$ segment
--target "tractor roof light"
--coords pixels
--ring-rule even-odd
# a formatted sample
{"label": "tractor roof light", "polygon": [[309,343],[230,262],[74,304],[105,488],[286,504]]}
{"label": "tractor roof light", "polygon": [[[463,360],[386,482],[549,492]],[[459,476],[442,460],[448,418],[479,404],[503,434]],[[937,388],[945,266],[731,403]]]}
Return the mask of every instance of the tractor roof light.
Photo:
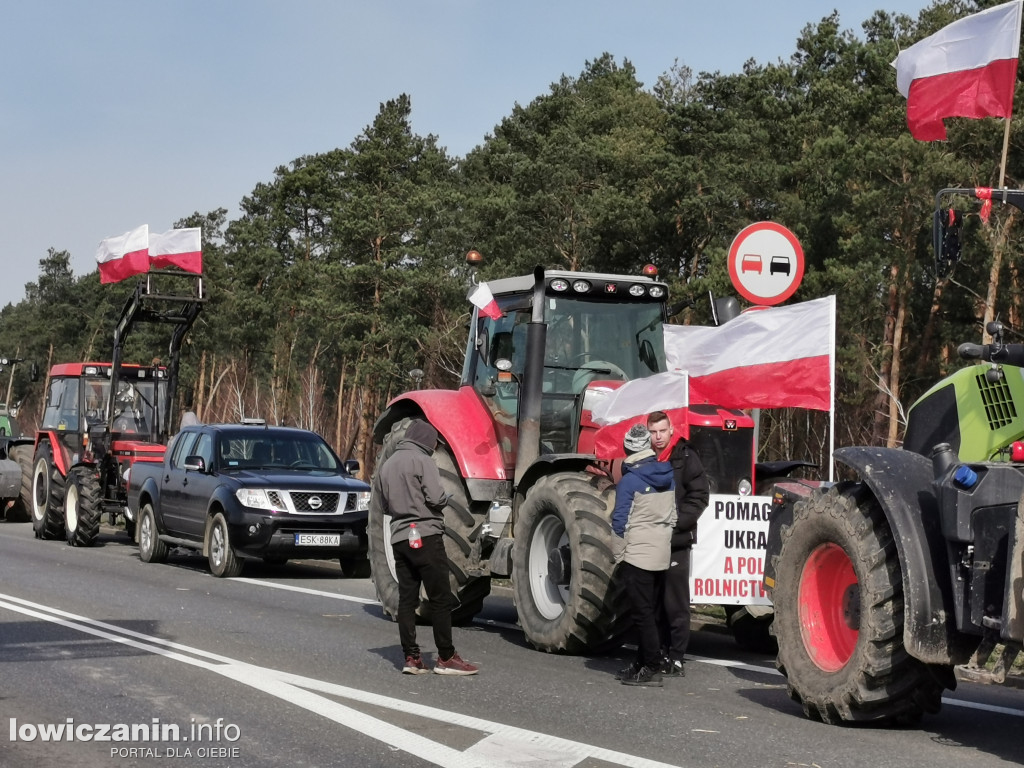
{"label": "tractor roof light", "polygon": [[652,285],[649,290],[649,295],[653,298],[661,298],[665,296],[666,292],[664,287],[659,285]]}
{"label": "tractor roof light", "polygon": [[569,285],[568,281],[562,278],[555,278],[550,282],[549,286],[553,291],[560,292],[564,292],[569,289]]}
{"label": "tractor roof light", "polygon": [[466,263],[471,267],[477,267],[481,265],[483,261],[483,255],[478,251],[474,249],[467,252],[465,258]]}
{"label": "tractor roof light", "polygon": [[645,292],[644,286],[638,284],[634,284],[629,287],[629,293],[631,296],[638,297],[643,296]]}
{"label": "tractor roof light", "polygon": [[658,268],[653,263],[647,263],[642,269],[642,274],[647,277],[656,278],[658,275]]}
{"label": "tractor roof light", "polygon": [[577,293],[588,293],[591,289],[591,285],[589,281],[583,280],[577,280],[572,283],[573,290]]}

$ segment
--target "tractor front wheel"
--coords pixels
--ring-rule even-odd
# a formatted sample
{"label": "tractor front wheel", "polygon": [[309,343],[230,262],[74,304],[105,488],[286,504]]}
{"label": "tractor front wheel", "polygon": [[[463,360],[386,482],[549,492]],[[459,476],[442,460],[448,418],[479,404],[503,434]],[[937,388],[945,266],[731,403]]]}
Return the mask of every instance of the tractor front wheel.
{"label": "tractor front wheel", "polygon": [[90,546],[94,544],[99,532],[102,509],[98,479],[88,467],[75,467],[70,472],[65,493],[64,506],[65,529],[67,544],[74,546]]}
{"label": "tractor front wheel", "polygon": [[943,686],[925,664],[906,653],[903,640],[904,623],[902,571],[892,531],[877,500],[862,483],[849,483],[815,494],[795,505],[792,523],[782,529],[782,542],[778,558],[772,629],[779,646],[777,666],[786,678],[790,696],[802,705],[805,715],[831,724],[868,721],[910,723],[940,709]]}
{"label": "tractor front wheel", "polygon": [[48,442],[41,442],[35,456],[32,472],[32,521],[35,537],[41,539],[53,539],[62,538],[64,531],[63,509],[64,491],[64,479],[55,468],[52,451]]}
{"label": "tractor front wheel", "polygon": [[624,632],[628,617],[621,587],[613,578],[614,564],[610,522],[614,499],[614,487],[606,479],[581,473],[564,472],[542,477],[527,492],[515,522],[512,578],[519,620],[528,641],[540,651],[578,653],[603,647]]}

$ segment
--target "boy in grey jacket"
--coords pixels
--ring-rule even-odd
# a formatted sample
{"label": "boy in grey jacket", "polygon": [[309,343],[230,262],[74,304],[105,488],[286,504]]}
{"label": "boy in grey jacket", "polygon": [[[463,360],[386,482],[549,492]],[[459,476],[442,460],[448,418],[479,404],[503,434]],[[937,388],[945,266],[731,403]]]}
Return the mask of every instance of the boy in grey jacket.
{"label": "boy in grey jacket", "polygon": [[632,620],[637,632],[637,657],[633,664],[619,673],[619,679],[625,685],[662,686],[661,665],[662,659],[657,621],[659,574],[668,568],[671,554],[670,541],[676,518],[676,508],[672,466],[667,462],[658,461],[651,448],[651,436],[646,426],[638,423],[632,426],[625,436],[624,447],[627,455],[622,468],[622,478],[616,488],[616,500],[612,515],[613,544],[616,548],[616,557],[631,605]]}

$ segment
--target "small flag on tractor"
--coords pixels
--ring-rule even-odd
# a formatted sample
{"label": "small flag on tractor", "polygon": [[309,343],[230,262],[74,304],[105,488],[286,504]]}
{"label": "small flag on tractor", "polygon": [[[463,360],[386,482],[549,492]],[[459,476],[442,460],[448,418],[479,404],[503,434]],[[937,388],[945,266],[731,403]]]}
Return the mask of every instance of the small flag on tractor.
{"label": "small flag on tractor", "polygon": [[477,307],[481,314],[493,319],[498,319],[502,317],[502,313],[489,288],[486,283],[478,283],[470,292],[468,297],[471,303]]}

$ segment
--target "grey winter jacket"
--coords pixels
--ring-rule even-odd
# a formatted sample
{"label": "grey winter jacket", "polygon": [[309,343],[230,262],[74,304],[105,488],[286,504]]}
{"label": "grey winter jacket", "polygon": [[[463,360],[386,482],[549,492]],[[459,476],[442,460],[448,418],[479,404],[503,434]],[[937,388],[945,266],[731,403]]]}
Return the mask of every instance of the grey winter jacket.
{"label": "grey winter jacket", "polygon": [[662,571],[669,567],[671,555],[670,541],[676,520],[676,504],[671,465],[656,461],[652,450],[645,450],[630,456],[623,462],[623,476],[616,490],[616,501],[613,513],[613,534],[622,521],[622,510],[629,510],[621,540],[614,534],[612,543],[616,545],[616,562],[623,560],[639,568],[649,571]]}
{"label": "grey winter jacket", "polygon": [[385,462],[378,473],[382,501],[385,513],[391,515],[391,544],[408,540],[409,524],[415,522],[421,536],[442,534],[444,530],[443,510],[449,499],[441,484],[438,468],[431,457],[432,450],[407,437],[399,442],[395,451]]}

